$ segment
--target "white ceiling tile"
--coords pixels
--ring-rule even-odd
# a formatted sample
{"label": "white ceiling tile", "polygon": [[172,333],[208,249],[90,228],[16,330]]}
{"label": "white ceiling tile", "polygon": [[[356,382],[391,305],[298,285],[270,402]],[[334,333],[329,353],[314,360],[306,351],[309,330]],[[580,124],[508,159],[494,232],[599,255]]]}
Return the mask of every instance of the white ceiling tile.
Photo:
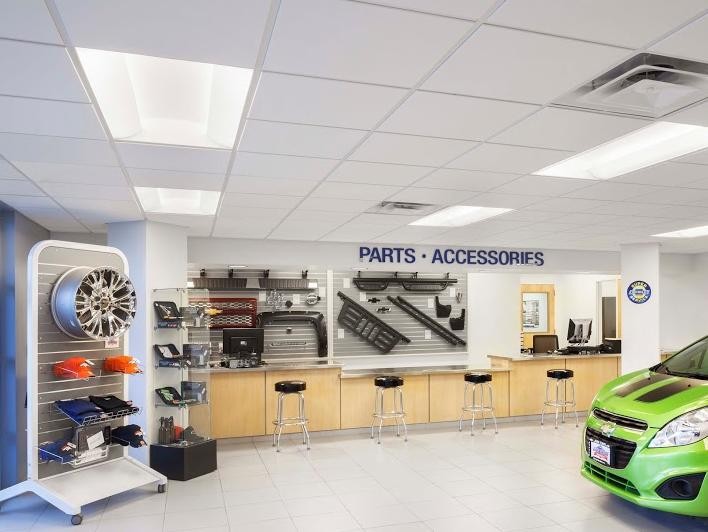
{"label": "white ceiling tile", "polygon": [[477,0],[473,1],[465,0],[436,0],[434,3],[429,0],[363,0],[372,3],[427,13],[466,19],[475,20],[481,17],[494,5],[496,0]]}
{"label": "white ceiling tile", "polygon": [[694,164],[684,164],[672,162],[666,162],[613,178],[613,181],[651,185],[676,186],[687,186],[688,184],[708,176],[708,167]]}
{"label": "white ceiling tile", "polygon": [[357,224],[352,222],[338,228],[319,239],[323,241],[348,242],[363,242],[371,240],[385,232],[385,229],[375,225]]}
{"label": "white ceiling tile", "polygon": [[[580,201],[584,206],[586,202],[591,202],[592,208],[588,212],[601,216],[608,215],[616,216],[621,215],[631,216],[632,215],[645,215],[648,210],[647,205],[639,202],[623,201],[616,201],[580,200],[571,200],[574,201]],[[654,205],[651,209],[653,214],[663,207]],[[561,199],[558,201],[569,201],[566,199]],[[578,216],[578,213],[573,213],[573,216]]]}
{"label": "white ceiling tile", "polygon": [[105,139],[105,135],[96,115],[92,105],[88,104],[5,96],[0,96],[0,115],[3,119],[0,123],[0,130],[4,132],[94,139]]}
{"label": "white ceiling tile", "polygon": [[406,225],[395,229],[389,232],[375,238],[375,242],[396,243],[417,243],[444,233],[450,228],[431,227],[415,226]]}
{"label": "white ceiling tile", "polygon": [[300,206],[298,210],[328,211],[344,213],[360,213],[374,206],[379,202],[375,200],[343,199],[335,198],[321,198],[307,197]]}
{"label": "white ceiling tile", "polygon": [[168,146],[123,142],[117,142],[117,147],[126,167],[208,173],[225,173],[230,153],[226,150],[185,147]]}
{"label": "white ceiling tile", "polygon": [[527,175],[501,186],[493,191],[496,193],[505,193],[544,196],[558,196],[578,189],[582,189],[596,182],[595,181],[579,179],[572,179],[552,177]]}
{"label": "white ceiling tile", "polygon": [[704,16],[688,25],[659,42],[649,49],[652,51],[671,56],[676,56],[701,61],[708,61],[708,14]]}
{"label": "white ceiling tile", "polygon": [[205,4],[188,0],[123,0],[118,3],[108,0],[57,0],[56,4],[74,46],[140,54],[226,65],[253,67],[255,62],[270,6],[269,2],[257,0],[211,0]]}
{"label": "white ceiling tile", "polygon": [[661,118],[667,121],[681,123],[704,126],[704,127],[708,126],[708,101],[704,101],[671,114]]}
{"label": "white ceiling tile", "polygon": [[0,194],[31,196],[44,196],[44,193],[32,183],[27,180],[13,179],[0,179]]}
{"label": "white ceiling tile", "polygon": [[[535,203],[529,207],[530,210],[553,211],[563,213],[570,213],[568,217],[568,221],[572,222],[572,215],[575,213],[590,213],[601,214],[605,212],[608,214],[622,214],[625,205],[619,202],[609,202],[596,200],[577,198],[572,199],[562,198],[549,198],[549,199]],[[612,207],[617,207],[620,212],[613,212]],[[630,210],[627,214],[631,214]]]}
{"label": "white ceiling tile", "polygon": [[485,191],[499,186],[514,180],[520,176],[513,174],[462,170],[458,169],[443,169],[435,170],[432,174],[416,182],[411,186],[418,187],[422,187],[474,191]]}
{"label": "white ceiling tile", "polygon": [[0,154],[13,163],[18,161],[77,164],[116,166],[117,160],[107,141],[16,134],[6,133],[0,133]]}
{"label": "white ceiling tile", "polygon": [[484,140],[514,123],[538,109],[538,106],[520,103],[508,102],[464,96],[417,91],[406,100],[380,127],[380,131],[472,140]]}
{"label": "white ceiling tile", "polygon": [[188,236],[209,236],[214,222],[214,216],[193,215],[173,214],[165,214],[149,213],[145,215],[148,220],[179,226],[187,228],[186,232]]}
{"label": "white ceiling tile", "polygon": [[276,121],[362,129],[372,129],[377,123],[407,92],[403,89],[349,82],[265,72],[261,77],[255,99],[248,118]]}
{"label": "white ceiling tile", "polygon": [[57,203],[49,197],[43,196],[17,196],[2,194],[0,194],[0,201],[18,210],[29,209],[57,209]]}
{"label": "white ceiling tile", "polygon": [[60,197],[57,201],[71,213],[83,222],[90,224],[101,224],[122,221],[142,220],[144,218],[142,213],[136,202],[131,200],[95,201],[87,201],[86,199],[78,197]]}
{"label": "white ceiling tile", "polygon": [[518,146],[484,143],[464,154],[446,166],[453,168],[498,172],[506,172],[518,174],[524,174],[533,172],[551,164],[571,156],[574,152],[551,150]]}
{"label": "white ceiling tile", "polygon": [[51,231],[82,232],[87,232],[86,226],[84,226],[72,216],[64,210],[55,205],[53,208],[26,208],[18,209],[23,215],[45,228]]}
{"label": "white ceiling tile", "polygon": [[41,185],[47,194],[55,198],[70,198],[78,200],[94,200],[94,202],[88,201],[84,203],[98,203],[96,204],[110,203],[114,201],[132,201],[134,197],[133,192],[129,186],[95,185],[72,183],[66,183],[46,182]]}
{"label": "white ceiling tile", "polygon": [[650,124],[652,122],[631,118],[607,115],[596,113],[555,108],[545,108],[502,133],[493,138],[494,142],[544,148],[568,150],[585,150],[621,136]]}
{"label": "white ceiling tile", "polygon": [[227,186],[227,191],[237,193],[260,194],[265,194],[304,197],[319,183],[316,181],[309,181],[301,179],[277,179],[254,176],[231,176]]}
{"label": "white ceiling tile", "polygon": [[266,207],[251,205],[249,206],[232,206],[227,209],[223,209],[218,215],[218,220],[232,220],[250,219],[252,222],[263,223],[267,225],[273,222],[278,222],[284,218],[290,212],[290,208]]}
{"label": "white ceiling tile", "polygon": [[565,213],[536,211],[523,209],[508,212],[499,216],[499,220],[519,221],[531,223],[554,220],[563,217]]}
{"label": "white ceiling tile", "polygon": [[231,174],[277,178],[298,179],[318,181],[324,178],[339,161],[331,159],[314,158],[243,152],[239,150]]}
{"label": "white ceiling tile", "polygon": [[397,201],[419,203],[439,205],[443,205],[460,204],[462,199],[467,195],[456,190],[452,190],[425,188],[408,188],[400,192],[389,198],[390,201]]}
{"label": "white ceiling tile", "polygon": [[475,143],[470,141],[454,140],[376,132],[364,141],[360,147],[349,157],[354,160],[427,166],[441,166],[475,145]]}
{"label": "white ceiling tile", "polygon": [[284,0],[281,5],[265,62],[265,70],[310,75],[329,78],[409,87],[415,84],[434,64],[449,49],[473,26],[470,22],[455,20],[360,3],[326,0]]}
{"label": "white ceiling tile", "polygon": [[0,159],[0,178],[5,179],[25,179],[25,177],[12,165],[7,161]]}
{"label": "white ceiling tile", "polygon": [[491,192],[478,194],[464,199],[464,204],[468,205],[490,207],[518,209],[528,206],[542,199],[537,196],[519,195],[504,193],[504,194],[493,191]]}
{"label": "white ceiling tile", "polygon": [[379,184],[393,186],[405,186],[415,181],[431,171],[432,167],[378,163],[374,163],[355,161],[344,161],[326,178],[330,181],[338,181],[354,183],[360,183]]}
{"label": "white ceiling tile", "polygon": [[135,168],[127,168],[128,173],[134,186],[203,190],[219,191],[223,188],[224,174],[218,174],[191,172],[180,172],[165,170],[159,170]]}
{"label": "white ceiling tile", "polygon": [[248,207],[278,209],[293,209],[301,200],[301,198],[293,196],[271,195],[243,193],[226,193],[223,198],[220,214],[225,215],[230,212],[237,213],[244,207]]}
{"label": "white ceiling tile", "polygon": [[282,217],[263,218],[258,220],[258,223],[254,223],[252,219],[247,216],[219,216],[215,224],[213,236],[227,238],[252,238],[263,239],[279,224]]}
{"label": "white ceiling tile", "polygon": [[357,214],[350,212],[322,211],[318,211],[305,208],[299,208],[294,211],[286,218],[286,222],[321,222],[326,225],[331,225],[336,226],[344,223],[352,219]]}
{"label": "white ceiling tile", "polygon": [[506,0],[489,19],[490,23],[586,40],[634,48],[638,48],[666,33],[706,8],[704,0],[690,0],[672,4],[662,0],[625,0],[620,4],[612,0],[577,0],[570,2],[563,0]]}
{"label": "white ceiling tile", "polygon": [[87,165],[29,162],[16,162],[17,167],[36,183],[50,182],[107,185],[128,185],[120,167]]}
{"label": "white ceiling tile", "polygon": [[628,55],[626,50],[612,47],[498,27],[482,26],[423,84],[423,89],[436,91],[534,103],[547,103],[609,68]]}
{"label": "white ceiling tile", "polygon": [[638,196],[632,199],[638,202],[663,204],[684,205],[695,205],[704,206],[705,203],[708,203],[708,190],[681,188],[675,188],[661,187],[652,192]]}
{"label": "white ceiling tile", "polygon": [[2,15],[0,19],[0,37],[5,38],[56,44],[63,44],[50,15],[43,0],[0,0],[0,11]]}
{"label": "white ceiling tile", "polygon": [[311,193],[311,197],[350,199],[373,200],[381,201],[401,190],[401,187],[395,187],[379,185],[350,183],[330,181],[325,181]]}
{"label": "white ceiling tile", "polygon": [[89,102],[88,98],[65,48],[56,46],[5,40],[0,40],[0,72],[6,73],[0,77],[0,93],[8,95],[65,100],[80,102]]}
{"label": "white ceiling tile", "polygon": [[708,219],[708,208],[703,207],[682,205],[681,206],[669,205],[652,205],[651,210],[651,214],[654,218],[685,219]]}
{"label": "white ceiling tile", "polygon": [[317,240],[329,232],[335,229],[338,224],[334,223],[326,223],[306,221],[295,221],[287,219],[273,230],[267,238],[272,239],[293,240],[312,241]]}
{"label": "white ceiling tile", "polygon": [[244,151],[329,158],[340,158],[346,155],[364,135],[365,131],[340,128],[248,120],[243,137],[239,145],[239,149]]}
{"label": "white ceiling tile", "polygon": [[402,215],[376,214],[372,213],[364,213],[353,219],[350,223],[358,225],[367,225],[378,226],[382,228],[382,231],[407,225],[417,217]]}
{"label": "white ceiling tile", "polygon": [[578,190],[574,190],[564,195],[567,197],[604,200],[619,201],[631,201],[640,196],[652,192],[659,193],[667,188],[647,185],[624,183],[604,182],[600,183],[596,183],[591,186]]}
{"label": "white ceiling tile", "polygon": [[702,150],[674,160],[676,162],[681,162],[692,163],[702,165],[708,165],[708,149]]}
{"label": "white ceiling tile", "polygon": [[580,228],[580,225],[561,221],[550,221],[546,222],[539,222],[530,224],[526,227],[530,232],[543,233],[555,233],[565,231],[569,231]]}

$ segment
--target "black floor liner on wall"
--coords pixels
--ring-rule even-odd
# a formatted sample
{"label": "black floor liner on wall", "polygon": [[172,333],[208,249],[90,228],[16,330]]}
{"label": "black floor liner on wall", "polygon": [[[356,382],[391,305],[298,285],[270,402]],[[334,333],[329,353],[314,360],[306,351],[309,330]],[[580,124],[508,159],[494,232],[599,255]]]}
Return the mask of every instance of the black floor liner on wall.
{"label": "black floor liner on wall", "polygon": [[373,314],[340,291],[336,294],[343,300],[343,305],[338,316],[338,322],[353,333],[371,344],[384,353],[388,352],[401,341],[409,344],[411,340],[397,331]]}

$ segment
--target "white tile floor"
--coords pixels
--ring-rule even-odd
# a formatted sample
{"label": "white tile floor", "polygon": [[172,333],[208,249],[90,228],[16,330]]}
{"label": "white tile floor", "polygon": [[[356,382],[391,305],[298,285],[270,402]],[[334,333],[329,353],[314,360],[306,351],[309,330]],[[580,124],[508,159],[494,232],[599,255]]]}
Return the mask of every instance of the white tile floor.
{"label": "white tile floor", "polygon": [[219,441],[219,471],[185,483],[171,481],[168,494],[157,494],[153,489],[131,492],[92,504],[84,509],[84,524],[73,528],[65,515],[32,496],[22,496],[5,504],[0,513],[0,529],[4,532],[70,530],[77,532],[228,531],[329,532],[361,530],[384,532],[447,531],[483,532],[533,529],[538,532],[571,531],[707,531],[708,520],[693,519],[641,509],[605,493],[578,475],[581,430],[571,424],[557,429],[526,423],[501,423],[498,436],[491,431],[470,437],[469,432],[458,433],[452,425],[413,427],[407,444],[388,432],[379,446],[363,432],[312,434],[312,450],[308,452],[293,438],[284,439],[282,453],[275,453],[267,439]]}

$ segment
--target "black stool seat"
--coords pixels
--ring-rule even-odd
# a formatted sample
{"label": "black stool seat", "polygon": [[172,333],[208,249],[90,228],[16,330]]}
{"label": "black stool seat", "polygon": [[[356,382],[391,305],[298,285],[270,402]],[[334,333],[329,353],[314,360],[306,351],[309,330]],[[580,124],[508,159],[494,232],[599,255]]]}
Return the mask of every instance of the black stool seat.
{"label": "black stool seat", "polygon": [[555,379],[566,379],[573,378],[574,374],[573,370],[565,369],[552,369],[547,371],[547,377]]}
{"label": "black stool seat", "polygon": [[306,390],[306,382],[302,381],[280,381],[275,384],[275,391],[285,393],[295,393],[300,392]]}
{"label": "black stool seat", "polygon": [[400,386],[404,384],[403,378],[396,376],[381,376],[375,378],[374,382],[377,387],[388,388],[394,388]]}
{"label": "black stool seat", "polygon": [[492,381],[492,374],[469,373],[464,375],[464,380],[468,382],[477,384],[484,383]]}

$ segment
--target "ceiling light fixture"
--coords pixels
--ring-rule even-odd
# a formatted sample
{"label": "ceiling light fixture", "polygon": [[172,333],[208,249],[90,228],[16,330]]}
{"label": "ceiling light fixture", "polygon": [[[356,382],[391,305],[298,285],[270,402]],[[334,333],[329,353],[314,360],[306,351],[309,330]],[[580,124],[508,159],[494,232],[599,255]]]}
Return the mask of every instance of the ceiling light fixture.
{"label": "ceiling light fixture", "polygon": [[698,226],[694,227],[660,234],[651,235],[654,237],[667,238],[694,238],[704,236],[708,236],[708,226]]}
{"label": "ceiling light fixture", "polygon": [[415,226],[448,227],[460,227],[484,220],[514,210],[507,208],[498,208],[486,207],[457,205],[459,206],[451,206],[419,219],[409,224]]}
{"label": "ceiling light fixture", "polygon": [[114,139],[142,142],[232,149],[253,73],[251,69],[92,49],[77,48],[78,55],[91,87]]}
{"label": "ceiling light fixture", "polygon": [[171,214],[198,215],[215,215],[221,192],[209,191],[163,188],[141,187],[135,187],[136,193],[145,212]]}
{"label": "ceiling light fixture", "polygon": [[533,175],[590,179],[609,179],[706,148],[708,144],[708,127],[668,122],[657,122],[650,125],[537,171]]}

